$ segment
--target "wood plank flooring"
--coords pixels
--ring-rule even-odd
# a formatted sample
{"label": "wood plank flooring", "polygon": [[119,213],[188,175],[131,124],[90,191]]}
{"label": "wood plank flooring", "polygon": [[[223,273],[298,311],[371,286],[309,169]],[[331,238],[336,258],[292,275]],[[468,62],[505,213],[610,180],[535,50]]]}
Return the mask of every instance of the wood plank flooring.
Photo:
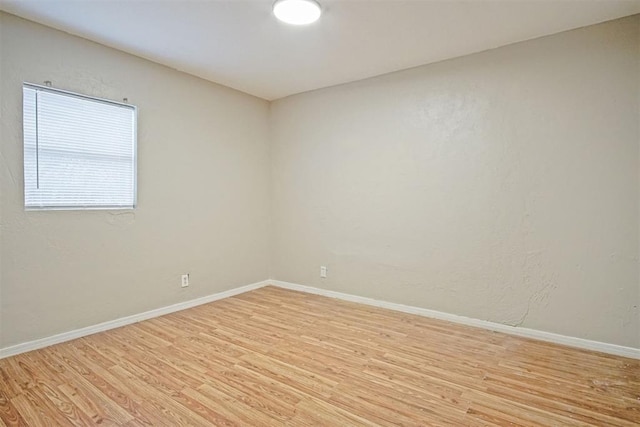
{"label": "wood plank flooring", "polygon": [[0,360],[0,425],[57,426],[75,425],[130,426],[202,426],[209,425],[232,426],[497,426],[510,425],[541,426],[640,426],[640,361],[559,346],[406,314],[272,287],[267,287],[216,302],[32,352]]}

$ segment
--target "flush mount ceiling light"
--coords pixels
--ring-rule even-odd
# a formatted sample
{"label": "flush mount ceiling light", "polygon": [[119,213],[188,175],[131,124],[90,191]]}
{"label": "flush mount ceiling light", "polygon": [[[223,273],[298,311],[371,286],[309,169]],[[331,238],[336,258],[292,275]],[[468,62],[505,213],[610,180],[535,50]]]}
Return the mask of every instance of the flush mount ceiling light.
{"label": "flush mount ceiling light", "polygon": [[273,5],[273,13],[278,19],[286,23],[294,25],[305,25],[310,24],[318,20],[321,14],[321,6],[314,0],[277,0]]}

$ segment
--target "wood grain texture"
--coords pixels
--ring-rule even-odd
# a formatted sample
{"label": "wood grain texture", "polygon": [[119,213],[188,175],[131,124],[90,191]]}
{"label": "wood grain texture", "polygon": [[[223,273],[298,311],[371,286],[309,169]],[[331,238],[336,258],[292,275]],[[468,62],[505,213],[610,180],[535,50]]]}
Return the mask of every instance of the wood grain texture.
{"label": "wood grain texture", "polygon": [[145,426],[316,426],[494,426],[513,425],[536,426],[640,426],[640,361],[546,343],[402,313],[273,287],[266,287],[223,300],[28,353],[0,360],[0,424],[8,426]]}

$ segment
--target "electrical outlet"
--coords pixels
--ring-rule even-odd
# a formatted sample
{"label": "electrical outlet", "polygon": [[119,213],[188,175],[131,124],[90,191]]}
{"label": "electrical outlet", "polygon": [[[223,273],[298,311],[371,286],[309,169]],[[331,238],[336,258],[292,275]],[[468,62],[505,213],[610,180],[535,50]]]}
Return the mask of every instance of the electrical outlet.
{"label": "electrical outlet", "polygon": [[327,267],[325,266],[321,266],[320,269],[320,277],[322,278],[326,278],[327,276]]}
{"label": "electrical outlet", "polygon": [[181,277],[181,287],[188,287],[189,285],[189,274],[183,274]]}

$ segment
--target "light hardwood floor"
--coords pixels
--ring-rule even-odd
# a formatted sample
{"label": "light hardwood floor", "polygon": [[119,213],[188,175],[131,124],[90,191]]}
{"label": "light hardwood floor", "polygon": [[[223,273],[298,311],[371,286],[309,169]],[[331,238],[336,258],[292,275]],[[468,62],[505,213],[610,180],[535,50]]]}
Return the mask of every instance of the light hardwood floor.
{"label": "light hardwood floor", "polygon": [[0,360],[0,418],[5,425],[73,425],[176,426],[180,425],[301,426],[370,426],[375,425],[444,426],[542,425],[549,426],[640,426],[640,361],[559,346],[396,312],[272,287],[268,287],[191,309],[32,352]]}

